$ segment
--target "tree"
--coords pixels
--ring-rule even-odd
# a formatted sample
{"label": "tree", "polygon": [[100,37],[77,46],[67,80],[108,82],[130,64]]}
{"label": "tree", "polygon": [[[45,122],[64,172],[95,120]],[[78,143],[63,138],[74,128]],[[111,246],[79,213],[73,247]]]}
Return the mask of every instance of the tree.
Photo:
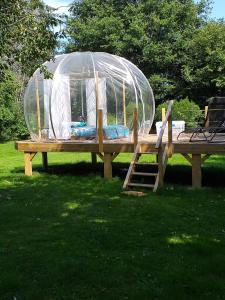
{"label": "tree", "polygon": [[53,26],[57,25],[57,17],[53,15],[51,9],[44,5],[41,0],[2,0],[0,6],[0,63],[1,69],[9,68],[16,65],[21,71],[23,73],[31,75],[37,67],[41,65],[44,61],[52,58],[57,42],[57,35],[59,34],[53,32]]}
{"label": "tree", "polygon": [[206,24],[209,1],[201,1],[197,4],[192,0],[125,0],[121,1],[117,0],[84,0],[79,2],[74,2],[71,8],[71,15],[68,19],[67,24],[67,30],[70,40],[66,50],[69,52],[77,50],[105,51],[126,57],[132,61],[141,68],[149,79],[158,102],[173,97],[185,97],[186,89],[183,88],[184,75],[184,70],[188,60],[186,48],[188,43],[199,29]]}
{"label": "tree", "polygon": [[53,57],[55,46],[56,48],[58,34],[53,32],[53,28],[57,23],[57,16],[52,14],[52,10],[43,4],[42,0],[1,0],[0,7],[0,97],[0,140],[7,140],[26,136],[27,132],[25,126],[20,98],[24,83],[31,74],[45,61]]}
{"label": "tree", "polygon": [[[187,54],[188,60],[183,72],[185,81],[184,84],[187,90],[187,94],[191,94],[201,99],[225,93],[225,24],[223,20],[216,22],[214,21],[209,23],[198,30],[192,40],[189,41],[187,49]],[[191,86],[191,92],[189,89]]]}
{"label": "tree", "polygon": [[22,107],[18,104],[19,99],[18,97],[20,93],[22,87],[20,81],[19,83],[16,76],[11,70],[6,70],[3,75],[1,79],[0,86],[0,141],[8,140],[11,139],[27,137],[28,134],[23,117]]}

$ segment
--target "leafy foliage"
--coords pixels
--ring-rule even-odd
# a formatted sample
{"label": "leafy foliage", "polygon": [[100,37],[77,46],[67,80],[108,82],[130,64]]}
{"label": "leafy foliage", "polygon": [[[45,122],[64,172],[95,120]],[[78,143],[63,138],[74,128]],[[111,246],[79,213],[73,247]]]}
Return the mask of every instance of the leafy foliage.
{"label": "leafy foliage", "polygon": [[[58,23],[58,16],[54,15],[49,7],[45,6],[41,0],[2,0],[0,6],[0,95],[0,140],[5,140],[24,137],[27,135],[21,104],[20,105],[24,87],[28,77],[45,61],[53,57],[54,50],[57,45],[57,41],[58,33],[53,33],[53,27]],[[40,68],[45,71],[43,67]]]}
{"label": "leafy foliage", "polygon": [[0,17],[0,28],[1,32],[0,37],[0,55],[1,59],[0,63],[10,67],[15,64],[19,65],[22,72],[26,74],[31,75],[37,67],[39,67],[45,60],[50,59],[57,44],[57,32],[55,35],[53,31],[53,26],[57,25],[57,18],[52,13],[50,9],[39,0],[33,0],[29,1],[23,0],[4,0],[1,2]]}
{"label": "leafy foliage", "polygon": [[188,49],[187,53],[188,61],[187,66],[184,68],[183,73],[187,89],[190,85],[192,89],[191,92],[196,97],[204,95],[205,97],[225,93],[225,24],[222,20],[218,22],[211,22],[199,29],[197,33],[189,43],[187,49]]}
{"label": "leafy foliage", "polygon": [[[185,121],[186,126],[189,127],[195,127],[199,118],[203,116],[201,111],[198,105],[192,101],[190,101],[186,98],[179,101],[175,101],[173,107],[173,120],[181,120]],[[155,117],[157,121],[161,121],[162,117],[161,116],[161,112],[163,107],[166,108],[168,107],[167,103],[162,103],[157,107],[156,112],[156,117]]]}
{"label": "leafy foliage", "polygon": [[21,84],[17,80],[16,76],[10,71],[5,71],[4,77],[0,83],[0,141],[19,138],[25,138],[28,134],[25,124],[22,110],[19,101],[18,97],[21,90]]}
{"label": "leafy foliage", "polygon": [[67,51],[81,50],[104,51],[120,55],[125,57],[131,60],[141,68],[149,79],[154,91],[157,102],[170,98],[181,98],[191,94],[192,82],[187,83],[184,73],[189,67],[190,59],[195,66],[196,62],[193,55],[188,52],[188,47],[196,34],[201,36],[202,29],[206,23],[210,1],[201,1],[197,3],[192,0],[186,0],[182,1],[174,0],[165,0],[161,1],[155,0],[140,1],[128,0],[121,1],[113,0],[84,0],[79,2],[74,2],[71,8],[71,15],[68,19],[67,26],[67,31],[70,38],[70,42],[67,47]]}

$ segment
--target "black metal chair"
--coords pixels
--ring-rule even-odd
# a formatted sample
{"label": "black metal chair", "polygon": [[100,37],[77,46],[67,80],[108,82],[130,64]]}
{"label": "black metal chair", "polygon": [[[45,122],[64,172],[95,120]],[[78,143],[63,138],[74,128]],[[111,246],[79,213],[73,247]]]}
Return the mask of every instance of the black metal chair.
{"label": "black metal chair", "polygon": [[198,141],[202,141],[213,142],[213,141],[217,134],[221,133],[225,133],[225,97],[213,97],[207,100],[208,104],[208,109],[206,117],[203,121],[199,122],[196,128],[188,129],[182,132],[181,131],[177,137],[177,141],[181,135],[184,134],[191,134],[189,141],[190,142]]}

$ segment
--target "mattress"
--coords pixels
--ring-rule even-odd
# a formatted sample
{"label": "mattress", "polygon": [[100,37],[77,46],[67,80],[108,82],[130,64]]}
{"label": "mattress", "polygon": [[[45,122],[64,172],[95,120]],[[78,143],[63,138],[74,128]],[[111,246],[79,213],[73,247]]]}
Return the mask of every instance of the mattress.
{"label": "mattress", "polygon": [[[105,139],[115,139],[125,137],[129,137],[129,130],[126,126],[120,125],[108,125],[103,127],[103,134]],[[76,138],[78,139],[81,138],[88,138],[86,139],[94,138],[97,136],[97,132],[96,127],[92,126],[86,126],[80,127],[82,126],[77,126],[71,125],[71,135]]]}

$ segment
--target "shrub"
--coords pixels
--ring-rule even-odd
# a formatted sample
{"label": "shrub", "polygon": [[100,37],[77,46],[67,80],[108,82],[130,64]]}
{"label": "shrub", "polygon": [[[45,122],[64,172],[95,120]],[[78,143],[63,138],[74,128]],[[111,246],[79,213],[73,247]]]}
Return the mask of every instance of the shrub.
{"label": "shrub", "polygon": [[28,135],[20,102],[18,100],[18,96],[21,90],[21,85],[15,75],[10,71],[6,70],[1,78],[0,85],[0,141],[4,141],[9,140],[20,138],[26,138]]}
{"label": "shrub", "polygon": [[[179,101],[175,101],[173,107],[173,117],[172,115],[173,120],[181,120],[185,121],[185,125],[190,128],[192,127],[196,127],[197,123],[198,120],[203,116],[202,112],[197,104],[187,98],[186,98]],[[162,117],[161,111],[164,106],[167,110],[168,103],[162,103],[157,107],[156,111],[156,115],[155,117],[156,121],[161,121]]]}

